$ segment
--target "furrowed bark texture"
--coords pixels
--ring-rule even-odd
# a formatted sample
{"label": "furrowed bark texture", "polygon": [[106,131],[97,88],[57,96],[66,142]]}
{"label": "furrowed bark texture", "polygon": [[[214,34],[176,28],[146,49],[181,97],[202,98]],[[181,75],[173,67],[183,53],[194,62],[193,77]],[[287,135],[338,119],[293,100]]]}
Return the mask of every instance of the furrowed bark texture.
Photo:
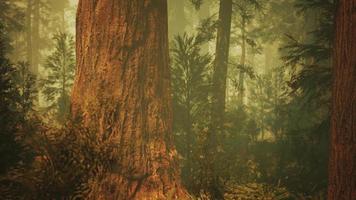
{"label": "furrowed bark texture", "polygon": [[356,42],[356,0],[340,0],[336,17],[336,30],[334,52],[334,72],[333,99],[331,129],[332,134],[331,139],[331,155],[329,165],[329,179],[328,200],[351,200],[356,199],[356,104]]}
{"label": "furrowed bark texture", "polygon": [[115,136],[118,146],[119,159],[117,172],[110,174],[104,179],[103,190],[100,199],[136,199],[140,200],[167,199],[187,199],[187,194],[180,184],[178,166],[175,159],[176,153],[171,141],[172,127],[170,76],[168,61],[167,4],[166,0],[80,0],[78,5],[77,22],[77,72],[72,97],[72,114],[74,118],[81,119],[86,126],[97,128],[100,135],[110,137]]}

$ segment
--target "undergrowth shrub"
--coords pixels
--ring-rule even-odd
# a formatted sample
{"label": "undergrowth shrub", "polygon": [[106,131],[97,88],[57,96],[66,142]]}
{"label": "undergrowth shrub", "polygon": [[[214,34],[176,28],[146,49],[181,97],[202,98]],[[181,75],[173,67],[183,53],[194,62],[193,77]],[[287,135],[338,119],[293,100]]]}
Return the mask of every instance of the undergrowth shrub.
{"label": "undergrowth shrub", "polygon": [[9,199],[34,199],[38,200],[47,199],[94,199],[100,183],[106,173],[109,173],[117,160],[117,147],[114,138],[104,138],[89,130],[78,126],[70,125],[69,127],[55,130],[53,129],[46,129],[35,135],[28,144],[36,156],[30,164],[19,164],[15,167],[5,176],[0,179],[0,191],[2,198]]}
{"label": "undergrowth shrub", "polygon": [[291,199],[291,195],[286,188],[276,185],[278,186],[273,186],[265,184],[253,183],[248,183],[250,184],[238,185],[231,184],[226,188],[225,199],[228,200],[287,200]]}

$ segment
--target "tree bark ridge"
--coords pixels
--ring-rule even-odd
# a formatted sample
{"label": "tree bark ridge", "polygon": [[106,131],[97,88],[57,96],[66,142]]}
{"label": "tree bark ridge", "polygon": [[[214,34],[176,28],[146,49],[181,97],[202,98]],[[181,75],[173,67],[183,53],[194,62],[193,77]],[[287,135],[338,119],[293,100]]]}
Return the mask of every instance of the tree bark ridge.
{"label": "tree bark ridge", "polygon": [[117,140],[119,161],[117,165],[118,171],[109,175],[104,182],[102,199],[187,199],[187,194],[180,184],[178,168],[176,161],[176,152],[172,144],[172,120],[170,82],[170,71],[168,65],[167,1],[163,0],[101,0],[91,1],[81,0],[78,5],[77,20],[77,72],[72,97],[72,114],[74,118],[79,119],[88,127],[95,128],[101,136]]}

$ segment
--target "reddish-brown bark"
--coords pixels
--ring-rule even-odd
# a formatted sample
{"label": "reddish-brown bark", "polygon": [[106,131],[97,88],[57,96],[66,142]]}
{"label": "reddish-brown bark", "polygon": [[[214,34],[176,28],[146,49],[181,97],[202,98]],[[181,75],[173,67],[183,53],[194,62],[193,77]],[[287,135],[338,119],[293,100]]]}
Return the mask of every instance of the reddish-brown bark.
{"label": "reddish-brown bark", "polygon": [[118,155],[117,172],[113,172],[105,178],[99,199],[186,199],[187,195],[180,183],[177,163],[175,161],[176,153],[171,141],[172,123],[170,87],[170,71],[168,65],[167,0],[80,0],[78,5],[77,22],[77,72],[72,97],[72,114],[74,118],[82,120],[86,127],[97,128],[99,134],[116,138],[118,148]]}
{"label": "reddish-brown bark", "polygon": [[331,153],[329,167],[329,179],[328,200],[352,200],[356,199],[356,104],[356,52],[356,0],[340,0],[336,16],[336,30],[334,52],[334,80],[333,91],[331,129],[332,134],[331,139]]}

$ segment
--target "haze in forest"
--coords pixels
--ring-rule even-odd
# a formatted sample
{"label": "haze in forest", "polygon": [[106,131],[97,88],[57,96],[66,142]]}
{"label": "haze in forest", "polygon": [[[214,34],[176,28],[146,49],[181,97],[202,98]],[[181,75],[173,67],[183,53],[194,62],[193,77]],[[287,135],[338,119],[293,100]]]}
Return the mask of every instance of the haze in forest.
{"label": "haze in forest", "polygon": [[234,200],[256,200],[260,199],[283,200],[352,200],[356,198],[356,165],[355,90],[356,42],[355,11],[356,0],[98,0],[0,0],[0,157],[0,199],[113,199],[154,200],[159,199]]}

